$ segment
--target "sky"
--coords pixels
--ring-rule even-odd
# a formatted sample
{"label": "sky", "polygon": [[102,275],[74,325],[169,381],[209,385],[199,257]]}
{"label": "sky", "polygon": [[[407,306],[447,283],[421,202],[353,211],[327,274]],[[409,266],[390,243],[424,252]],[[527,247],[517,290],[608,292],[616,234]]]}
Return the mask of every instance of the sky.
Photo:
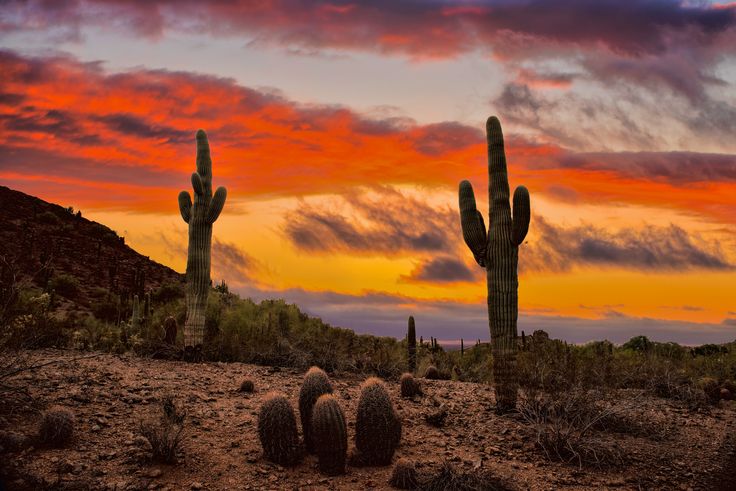
{"label": "sky", "polygon": [[504,128],[510,186],[526,185],[531,195],[532,217],[528,237],[519,250],[519,331],[541,330],[575,343],[604,338],[620,343],[636,335],[688,344],[733,341],[736,331],[736,3],[668,0],[450,1],[363,0],[323,2],[287,0],[152,1],[113,0],[24,1],[0,0],[0,184],[82,211],[84,216],[112,227],[136,250],[183,273],[186,264],[187,228],[178,213],[177,193],[191,188],[197,128],[206,129],[212,150],[214,185],[228,187],[228,202],[213,229],[213,279],[252,299],[283,298],[331,324],[381,335],[404,336],[409,314],[416,318],[418,334],[448,342],[489,338],[484,270],[477,266],[462,239],[457,201],[458,182],[471,179],[483,214],[488,217],[485,118],[497,114]]}

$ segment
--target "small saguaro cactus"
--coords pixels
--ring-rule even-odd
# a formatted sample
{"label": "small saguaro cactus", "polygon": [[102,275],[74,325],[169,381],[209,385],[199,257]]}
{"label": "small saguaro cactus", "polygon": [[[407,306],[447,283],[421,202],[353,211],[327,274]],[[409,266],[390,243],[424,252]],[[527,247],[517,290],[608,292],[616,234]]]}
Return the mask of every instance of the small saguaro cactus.
{"label": "small saguaro cactus", "polygon": [[416,338],[415,321],[412,315],[408,320],[407,344],[408,350],[408,359],[410,371],[413,373],[416,369]]}
{"label": "small saguaro cactus", "polygon": [[71,410],[60,406],[53,406],[44,413],[39,430],[39,437],[42,442],[55,447],[60,447],[68,443],[71,439],[74,433],[75,417]]}
{"label": "small saguaro cactus", "polygon": [[265,458],[271,461],[284,466],[290,466],[298,463],[301,457],[297,428],[296,419],[292,406],[284,395],[273,392],[266,395],[258,416],[258,425],[259,437]]}
{"label": "small saguaro cactus", "polygon": [[178,329],[178,324],[176,320],[173,316],[170,316],[165,319],[164,324],[164,342],[169,345],[173,346],[176,342],[177,333]]}
{"label": "small saguaro cactus", "polygon": [[482,214],[477,210],[472,185],[466,179],[459,184],[459,205],[463,236],[476,261],[487,273],[487,301],[493,361],[493,374],[498,412],[505,412],[513,409],[516,404],[518,385],[516,370],[518,301],[518,246],[523,243],[528,231],[530,216],[529,192],[524,186],[516,187],[513,199],[513,218],[509,198],[509,188],[503,138],[500,121],[494,116],[489,118],[486,125],[488,152],[490,226],[487,232]]}
{"label": "small saguaro cactus", "polygon": [[300,390],[299,399],[299,409],[304,439],[305,449],[310,453],[314,452],[314,444],[312,436],[312,410],[319,397],[324,394],[329,394],[333,392],[333,387],[326,373],[318,367],[314,366],[309,369],[305,376]]}
{"label": "small saguaro cactus", "polygon": [[320,470],[328,475],[339,475],[345,473],[345,467],[347,455],[347,428],[344,414],[336,398],[331,394],[323,394],[318,399],[312,411],[312,434],[315,451],[318,457]]}
{"label": "small saguaro cactus", "polygon": [[194,202],[187,191],[182,191],[177,198],[182,219],[188,224],[189,238],[186,274],[187,288],[186,294],[187,314],[184,329],[184,348],[195,348],[202,345],[204,336],[205,312],[210,285],[211,249],[212,229],[223,208],[227,193],[226,188],[218,187],[213,196],[212,189],[212,164],[209,145],[206,133],[200,129],[196,135],[197,148],[196,169],[191,178],[194,194]]}
{"label": "small saguaro cactus", "polygon": [[401,421],[393,406],[390,396],[383,382],[379,378],[371,377],[362,384],[358,406],[355,427],[355,442],[361,461],[368,465],[389,465],[401,437]]}

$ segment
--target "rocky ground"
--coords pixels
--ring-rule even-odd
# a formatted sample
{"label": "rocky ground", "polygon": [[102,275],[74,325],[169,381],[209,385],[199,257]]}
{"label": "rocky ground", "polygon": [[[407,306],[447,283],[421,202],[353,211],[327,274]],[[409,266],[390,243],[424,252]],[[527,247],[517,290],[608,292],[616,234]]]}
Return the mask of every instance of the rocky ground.
{"label": "rocky ground", "polygon": [[[75,440],[65,448],[54,449],[36,445],[19,450],[3,449],[2,458],[7,489],[92,489],[126,490],[233,489],[387,489],[391,468],[348,468],[347,475],[331,478],[319,474],[315,457],[307,457],[298,467],[286,469],[263,460],[257,434],[257,414],[260,403],[269,390],[283,391],[296,407],[303,372],[235,363],[209,363],[197,364],[136,358],[132,356],[43,350],[29,353],[35,362],[56,362],[21,376],[17,382],[27,388],[32,399],[17,405],[3,402],[0,430],[28,435],[35,434],[44,408],[58,404],[73,409],[77,419]],[[625,460],[622,465],[602,468],[550,461],[535,444],[535,431],[517,415],[497,416],[493,411],[493,391],[489,386],[470,383],[421,380],[426,394],[420,401],[401,400],[398,381],[388,383],[395,405],[403,420],[403,438],[396,455],[414,461],[421,476],[429,475],[447,460],[460,470],[489,470],[514,489],[734,489],[730,481],[734,473],[733,435],[736,421],[735,403],[722,401],[719,406],[704,412],[692,412],[667,400],[622,393],[621,398],[631,397],[631,417],[655,430],[637,435],[602,431],[601,437],[618,445]],[[181,457],[176,465],[162,465],[146,460],[146,442],[138,433],[139,423],[156,411],[159,396],[170,392],[189,415]],[[361,377],[350,374],[333,374],[336,393],[348,418],[351,446]],[[429,426],[424,417],[442,402],[450,409],[444,427]],[[243,378],[253,379],[256,389],[252,395],[237,391]]]}

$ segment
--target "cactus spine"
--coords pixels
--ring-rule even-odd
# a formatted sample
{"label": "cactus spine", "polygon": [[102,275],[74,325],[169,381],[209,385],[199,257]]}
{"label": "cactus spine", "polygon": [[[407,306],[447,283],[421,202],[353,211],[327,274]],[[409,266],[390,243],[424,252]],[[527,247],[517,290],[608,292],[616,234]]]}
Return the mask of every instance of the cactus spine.
{"label": "cactus spine", "polygon": [[516,187],[513,199],[513,218],[509,198],[509,188],[502,130],[498,119],[494,116],[489,118],[486,125],[488,152],[490,227],[487,233],[482,215],[477,209],[472,185],[466,180],[461,182],[459,188],[459,204],[463,236],[477,263],[487,271],[487,300],[492,351],[494,380],[498,411],[503,412],[513,409],[516,403],[518,383],[516,372],[518,300],[518,248],[526,236],[530,219],[529,192],[524,186]]}
{"label": "cactus spine", "polygon": [[416,338],[415,321],[412,315],[408,320],[408,331],[407,335],[408,355],[409,367],[411,372],[414,373],[416,369]]}
{"label": "cactus spine", "polygon": [[314,447],[318,456],[320,470],[328,475],[337,475],[344,474],[347,454],[347,429],[344,414],[338,402],[332,394],[323,394],[318,399],[313,409],[312,416],[312,427]]}
{"label": "cactus spine", "polygon": [[189,228],[189,238],[186,274],[187,284],[186,300],[187,306],[187,314],[184,330],[184,347],[202,346],[204,334],[205,312],[210,284],[211,241],[213,224],[220,214],[225,203],[227,192],[224,187],[218,187],[213,196],[212,189],[212,165],[209,145],[206,133],[200,129],[196,135],[197,147],[196,170],[191,177],[194,194],[194,202],[187,191],[182,191],[178,197],[180,213]]}

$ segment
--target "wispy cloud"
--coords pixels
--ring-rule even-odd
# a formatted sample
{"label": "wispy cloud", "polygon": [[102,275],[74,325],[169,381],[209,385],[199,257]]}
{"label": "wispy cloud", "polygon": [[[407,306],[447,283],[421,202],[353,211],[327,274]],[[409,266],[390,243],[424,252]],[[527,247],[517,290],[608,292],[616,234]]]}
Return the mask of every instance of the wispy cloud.
{"label": "wispy cloud", "polygon": [[519,259],[521,271],[527,273],[538,271],[569,271],[577,267],[618,268],[646,271],[687,271],[695,269],[712,270],[733,270],[734,266],[716,241],[706,240],[675,225],[665,227],[648,225],[638,228],[630,228],[612,231],[588,224],[566,227],[551,224],[542,217],[534,216],[533,221],[534,242],[523,247]]}

